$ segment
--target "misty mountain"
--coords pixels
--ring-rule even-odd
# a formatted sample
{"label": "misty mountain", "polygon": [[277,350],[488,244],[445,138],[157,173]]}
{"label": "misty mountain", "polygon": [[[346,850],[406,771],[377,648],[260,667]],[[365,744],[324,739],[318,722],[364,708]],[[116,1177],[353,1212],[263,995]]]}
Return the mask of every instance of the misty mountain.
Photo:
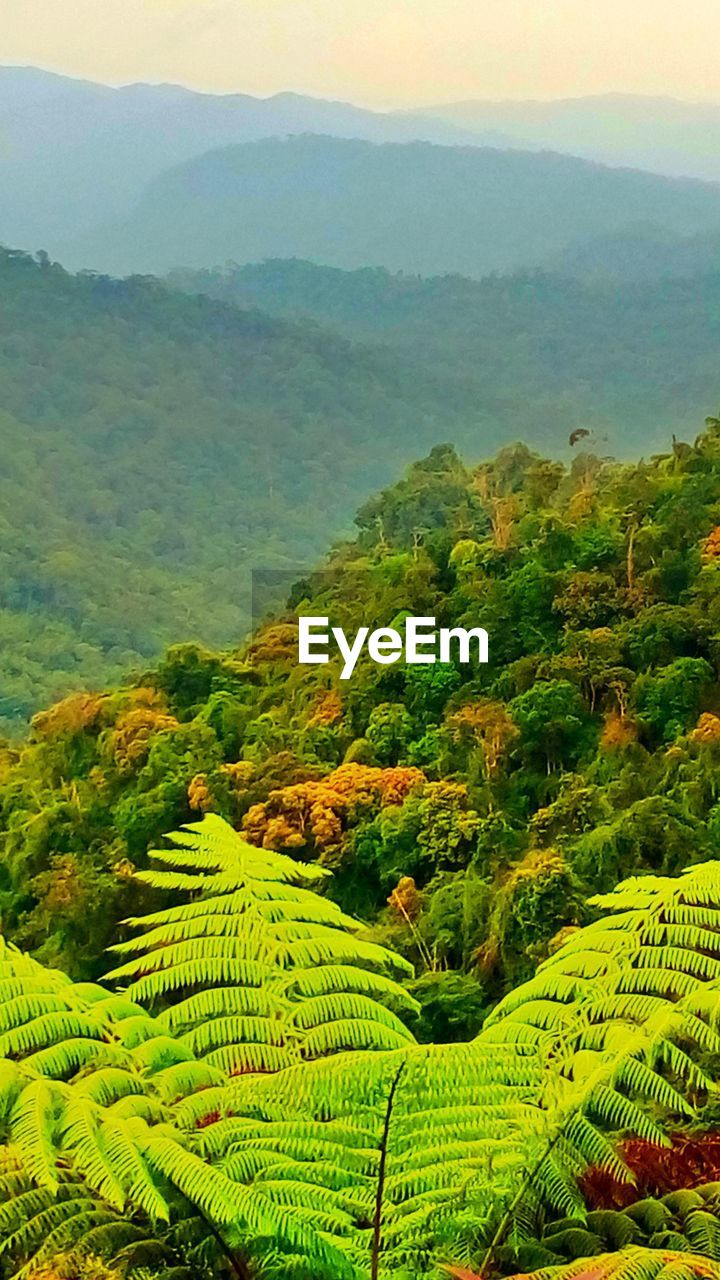
{"label": "misty mountain", "polygon": [[686,278],[615,282],[606,276],[596,283],[553,273],[529,273],[475,280],[454,276],[422,278],[369,269],[348,272],[298,261],[273,261],[219,271],[177,272],[170,278],[172,285],[297,322],[312,320],[355,341],[391,348],[401,366],[411,361],[419,371],[443,373],[458,387],[469,388],[471,401],[491,415],[505,439],[525,436],[556,452],[576,425],[594,430],[597,448],[622,455],[653,451],[675,431],[693,433],[718,398],[718,351],[720,347],[720,270]]}
{"label": "misty mountain", "polygon": [[720,104],[680,101],[669,98],[619,94],[603,95],[552,101],[467,101],[428,108],[428,113],[462,129],[479,131],[500,130],[513,146],[548,148],[616,165],[625,165],[677,176],[694,177],[707,180],[720,180]]}
{"label": "misty mountain", "polygon": [[[420,138],[446,144],[472,142],[475,135],[447,122],[379,113],[347,104],[286,93],[263,99],[241,94],[225,95],[203,94],[173,85],[136,84],[119,88],[73,79],[29,67],[0,67],[0,242],[54,250],[57,239],[102,222],[125,216],[149,181],[163,170],[219,146],[272,136],[310,132],[371,140],[403,142]],[[493,134],[480,141],[497,141]]]}
{"label": "misty mountain", "polygon": [[550,262],[574,243],[650,220],[675,233],[688,235],[720,228],[720,186],[612,168],[557,154],[439,146],[423,143],[374,145],[369,143],[306,135],[285,140],[273,139],[216,150],[165,173],[151,183],[133,215],[124,223],[79,238],[63,248],[62,257],[71,264],[119,273],[164,271],[175,266],[204,266],[227,261],[248,262],[270,257],[300,257],[348,269],[371,265],[420,274],[458,273],[472,277]]}

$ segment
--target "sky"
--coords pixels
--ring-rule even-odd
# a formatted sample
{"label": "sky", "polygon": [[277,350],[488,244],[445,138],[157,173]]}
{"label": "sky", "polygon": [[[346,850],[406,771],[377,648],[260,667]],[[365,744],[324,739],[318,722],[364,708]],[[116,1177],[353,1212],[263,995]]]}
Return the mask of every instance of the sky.
{"label": "sky", "polygon": [[170,81],[213,92],[245,92],[262,95],[289,90],[351,100],[376,107],[400,107],[471,98],[554,98],[616,91],[720,101],[720,2],[714,0],[499,0],[0,0],[0,63],[28,64],[115,84],[136,81]]}

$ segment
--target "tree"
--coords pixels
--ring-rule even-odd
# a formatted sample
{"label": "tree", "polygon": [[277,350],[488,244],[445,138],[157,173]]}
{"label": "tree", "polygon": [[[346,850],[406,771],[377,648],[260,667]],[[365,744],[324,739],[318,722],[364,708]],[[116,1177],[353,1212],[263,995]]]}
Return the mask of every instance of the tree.
{"label": "tree", "polygon": [[566,680],[552,680],[537,683],[510,703],[509,712],[520,733],[519,749],[526,758],[544,760],[548,774],[555,768],[568,766],[577,760],[585,744],[588,716],[578,690]]}
{"label": "tree", "polygon": [[712,678],[712,667],[702,658],[679,658],[653,675],[644,675],[638,678],[635,690],[635,701],[638,714],[655,738],[665,742],[671,742],[697,722],[704,692]]}

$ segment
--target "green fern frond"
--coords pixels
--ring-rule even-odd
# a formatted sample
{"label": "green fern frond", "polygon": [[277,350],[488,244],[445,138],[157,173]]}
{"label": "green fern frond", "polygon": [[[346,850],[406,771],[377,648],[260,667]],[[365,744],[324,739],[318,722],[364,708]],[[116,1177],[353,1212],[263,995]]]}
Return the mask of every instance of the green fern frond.
{"label": "green fern frond", "polygon": [[56,1192],[59,1182],[57,1163],[56,1130],[62,1107],[62,1099],[58,1094],[56,1086],[43,1079],[38,1079],[27,1085],[16,1102],[10,1116],[10,1124],[12,1137],[22,1151],[24,1163],[30,1175],[40,1186]]}
{"label": "green fern frond", "polygon": [[159,1022],[195,1055],[231,1075],[281,1069],[290,1063],[351,1049],[389,1050],[414,1041],[397,1012],[418,1009],[396,978],[413,974],[407,961],[361,936],[362,926],[314,890],[328,878],[284,856],[248,844],[222,818],[212,815],[168,837],[171,846],[154,854],[166,871],[142,873],[142,879],[156,888],[170,887],[193,895],[191,902],[126,922],[140,934],[113,948],[121,963],[108,974],[108,981],[128,985],[129,999],[159,1007]]}

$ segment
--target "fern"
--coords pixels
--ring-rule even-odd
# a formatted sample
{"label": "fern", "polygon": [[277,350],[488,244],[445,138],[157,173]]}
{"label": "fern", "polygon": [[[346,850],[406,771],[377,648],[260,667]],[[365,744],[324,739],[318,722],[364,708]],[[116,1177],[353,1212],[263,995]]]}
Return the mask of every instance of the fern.
{"label": "fern", "polygon": [[110,973],[107,980],[127,984],[130,998],[159,1007],[158,1022],[197,1056],[230,1075],[253,1071],[275,1071],[300,1060],[361,1048],[393,1049],[413,1041],[395,1009],[411,1014],[418,1007],[393,976],[411,976],[410,966],[389,951],[360,937],[362,926],[316,892],[328,874],[278,854],[249,845],[222,819],[212,815],[169,836],[173,846],[152,855],[166,870],[139,873],[139,879],[155,888],[179,891],[191,898],[185,904],[126,922],[140,934],[112,949],[125,961]]}
{"label": "fern", "polygon": [[[346,1054],[293,1067],[269,1078],[249,1077],[219,1093],[223,1109],[216,1122],[201,1130],[196,1147],[210,1165],[232,1184],[239,1183],[264,1199],[302,1214],[319,1238],[337,1246],[362,1277],[389,1276],[427,1262],[436,1233],[471,1212],[477,1223],[489,1223],[517,1186],[526,1163],[544,1149],[550,1125],[549,1114],[538,1105],[542,1070],[535,1054],[455,1044]],[[187,1121],[198,1102],[190,1098],[180,1108]]]}
{"label": "fern", "polygon": [[577,934],[526,984],[503,1001],[473,1045],[418,1046],[395,1012],[412,1007],[398,981],[404,965],[384,949],[363,941],[358,924],[316,893],[323,874],[246,844],[220,819],[207,819],[173,837],[175,846],[159,854],[165,869],[144,878],[191,894],[189,901],[133,922],[138,936],[121,944],[114,980],[128,986],[118,994],[47,971],[3,944],[0,948],[0,1046],[14,1057],[0,1059],[0,1124],[21,1155],[5,1186],[9,1217],[0,1219],[6,1252],[24,1266],[44,1249],[108,1249],[123,1218],[136,1234],[122,1248],[171,1239],[183,1225],[201,1239],[198,1267],[221,1249],[243,1276],[247,1257],[264,1280],[276,1275],[356,1280],[431,1273],[435,1251],[472,1234],[475,1250],[500,1259],[506,1235],[529,1250],[534,1224],[547,1211],[568,1221],[537,1241],[541,1249],[633,1246],[592,1260],[631,1280],[656,1280],[655,1262],[666,1255],[670,1278],[680,1265],[668,1247],[681,1248],[689,1268],[700,1253],[715,1267],[719,1225],[708,1197],[659,1204],[651,1235],[631,1212],[614,1227],[586,1215],[577,1180],[589,1163],[628,1177],[612,1141],[619,1131],[664,1143],[666,1116],[692,1116],[697,1096],[714,1088],[707,1061],[720,1051],[720,869],[708,863],[678,879],[630,881],[597,903],[602,918]]}
{"label": "fern", "polygon": [[584,1107],[597,1123],[664,1143],[665,1136],[656,1118],[668,1114],[692,1116],[697,1095],[714,1091],[714,1079],[701,1064],[720,1055],[720,865],[706,862],[675,879],[660,877],[632,878],[611,892],[590,901],[604,913],[596,922],[576,932],[538,971],[534,978],[507,996],[489,1018],[479,1038],[485,1044],[532,1043],[557,1066],[558,1080],[584,1093]]}

